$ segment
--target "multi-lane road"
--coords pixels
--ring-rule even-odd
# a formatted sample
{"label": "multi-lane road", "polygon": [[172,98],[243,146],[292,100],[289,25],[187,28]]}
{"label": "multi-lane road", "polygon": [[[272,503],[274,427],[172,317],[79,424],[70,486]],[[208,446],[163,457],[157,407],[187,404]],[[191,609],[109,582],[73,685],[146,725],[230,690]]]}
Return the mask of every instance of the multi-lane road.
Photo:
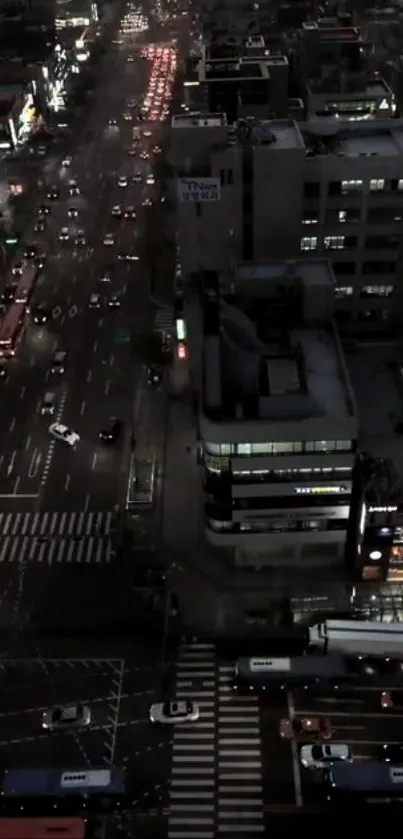
{"label": "multi-lane road", "polygon": [[[114,203],[141,206],[145,186],[130,182],[126,189],[118,187],[118,176],[122,169],[122,132],[130,135],[132,126],[123,124],[121,129],[108,127],[109,116],[116,114],[121,120],[128,98],[144,94],[144,64],[126,64],[125,50],[116,50],[105,57],[91,119],[92,139],[81,146],[70,167],[60,167],[51,180],[60,190],[60,200],[48,203],[45,190],[42,199],[51,209],[46,233],[34,236],[46,253],[45,268],[38,281],[34,302],[43,301],[52,309],[52,318],[44,328],[29,323],[16,359],[10,366],[10,376],[3,393],[1,470],[0,493],[9,510],[28,509],[27,501],[36,501],[37,509],[67,511],[110,511],[119,499],[122,472],[125,468],[124,446],[99,446],[99,431],[113,413],[131,427],[132,406],[140,371],[131,351],[130,337],[133,326],[133,312],[144,312],[144,272],[141,263],[118,263],[117,254],[132,250],[142,219],[117,222],[110,215]],[[52,441],[48,433],[49,422],[39,414],[40,401],[47,390],[56,392],[56,418],[80,432],[81,443],[75,452]],[[83,228],[88,245],[76,248],[72,242],[59,242],[60,229],[68,226],[73,240],[75,228]],[[67,351],[66,372],[61,378],[50,373],[52,355],[57,350]],[[81,195],[70,197],[68,182],[74,178],[79,186]],[[100,293],[101,308],[91,309],[89,304],[91,293]],[[114,233],[116,245],[107,246],[102,243],[106,232]],[[117,294],[120,308],[109,308],[108,303],[113,294]],[[100,279],[110,266],[111,283],[100,284]],[[68,210],[77,207],[78,219],[69,219]],[[116,76],[121,73],[123,85],[116,87]],[[127,158],[127,170],[133,169],[132,158]]]}
{"label": "multi-lane road", "polygon": [[[142,356],[136,350],[153,326],[153,311],[149,294],[148,269],[144,262],[143,232],[150,203],[158,199],[157,187],[150,182],[155,154],[159,153],[160,121],[169,106],[169,71],[174,50],[164,43],[153,46],[153,34],[147,27],[147,18],[141,14],[127,23],[102,61],[92,105],[81,140],[69,166],[44,163],[43,188],[38,197],[38,208],[45,205],[50,209],[44,233],[34,232],[35,212],[22,245],[35,241],[47,256],[30,308],[43,302],[52,316],[43,327],[29,319],[15,359],[8,363],[8,380],[2,382],[2,401],[0,457],[0,503],[3,514],[3,536],[0,564],[84,562],[107,563],[111,558],[110,540],[106,538],[112,527],[112,513],[124,498],[131,445],[148,450],[150,444],[148,424],[154,428],[153,414],[164,427],[159,395],[148,397]],[[47,430],[51,421],[62,422],[79,433],[81,441],[74,450],[52,439]],[[102,445],[98,435],[113,415],[121,420],[124,431],[117,445]],[[55,393],[55,414],[50,418],[39,411],[44,396],[47,392]],[[52,359],[56,351],[67,352],[63,376],[51,372]],[[76,231],[83,232],[85,243],[75,245]],[[112,215],[113,206],[122,207],[122,219]],[[60,241],[60,231],[68,227],[68,241]],[[54,186],[59,194],[56,201],[47,196]],[[99,306],[91,306],[91,295],[99,295]],[[78,186],[79,194],[72,194],[71,181]]]}

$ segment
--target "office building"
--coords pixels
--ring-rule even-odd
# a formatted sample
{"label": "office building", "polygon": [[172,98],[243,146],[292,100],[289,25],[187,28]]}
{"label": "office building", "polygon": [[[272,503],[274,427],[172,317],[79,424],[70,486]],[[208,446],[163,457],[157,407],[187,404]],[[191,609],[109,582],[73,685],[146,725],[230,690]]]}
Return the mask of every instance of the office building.
{"label": "office building", "polygon": [[228,43],[208,48],[203,55],[188,62],[184,83],[184,110],[192,110],[195,103],[204,103],[204,111],[214,113],[225,113],[229,125],[242,117],[252,117],[264,119],[273,116],[282,117],[288,115],[288,94],[289,66],[287,56],[278,54],[271,54],[267,48],[263,36],[252,36],[243,40],[242,46]]}
{"label": "office building", "polygon": [[232,294],[220,294],[218,276],[212,271],[205,276],[204,297],[203,371],[200,433],[204,456],[204,491],[205,533],[207,541],[216,547],[231,548],[239,565],[343,565],[353,489],[353,472],[357,442],[358,422],[354,399],[338,337],[332,321],[334,277],[330,264],[325,260],[309,260],[240,264],[235,267]]}
{"label": "office building", "polygon": [[230,127],[224,114],[189,114],[173,117],[171,160],[177,175],[178,209],[178,237],[184,279],[195,281],[204,270],[217,270],[224,288],[230,289],[235,265],[240,261],[320,257],[332,260],[335,277],[335,319],[344,330],[363,332],[394,332],[401,328],[403,317],[402,259],[403,255],[403,121],[390,119],[360,122],[320,119],[299,125],[289,119],[264,122],[242,120]]}

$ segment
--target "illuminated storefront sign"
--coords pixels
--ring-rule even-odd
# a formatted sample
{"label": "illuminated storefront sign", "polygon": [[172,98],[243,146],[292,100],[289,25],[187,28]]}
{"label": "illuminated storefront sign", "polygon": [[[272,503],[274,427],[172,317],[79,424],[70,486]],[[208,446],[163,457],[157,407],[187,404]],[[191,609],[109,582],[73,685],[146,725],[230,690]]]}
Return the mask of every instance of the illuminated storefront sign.
{"label": "illuminated storefront sign", "polygon": [[11,136],[13,139],[13,144],[19,143],[25,140],[27,136],[31,133],[32,127],[37,118],[37,114],[32,94],[30,93],[25,96],[24,103],[19,113],[9,120],[9,125]]}
{"label": "illuminated storefront sign", "polygon": [[298,487],[294,487],[296,494],[311,495],[340,494],[345,493],[349,491],[346,486],[334,486],[326,486]]}

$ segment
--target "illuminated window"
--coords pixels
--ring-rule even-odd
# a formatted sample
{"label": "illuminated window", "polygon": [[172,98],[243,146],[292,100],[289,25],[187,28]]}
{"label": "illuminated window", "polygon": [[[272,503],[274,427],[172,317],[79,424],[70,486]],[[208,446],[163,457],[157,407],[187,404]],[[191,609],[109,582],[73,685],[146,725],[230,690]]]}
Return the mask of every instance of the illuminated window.
{"label": "illuminated window", "polygon": [[363,181],[355,179],[353,180],[343,180],[341,183],[341,188],[342,194],[347,194],[353,192],[361,192],[363,185]]}
{"label": "illuminated window", "polygon": [[328,250],[340,250],[344,249],[345,243],[345,237],[343,236],[333,235],[335,236],[324,236],[324,248]]}
{"label": "illuminated window", "polygon": [[353,287],[351,286],[336,286],[334,292],[335,298],[338,299],[346,298],[347,297],[352,296],[353,292]]}
{"label": "illuminated window", "polygon": [[361,288],[360,295],[362,297],[371,297],[373,298],[388,297],[392,295],[394,289],[393,285],[370,285],[368,286],[364,286]]}
{"label": "illuminated window", "polygon": [[317,237],[311,236],[313,237],[303,237],[301,240],[301,250],[304,251],[313,251],[316,249],[317,245]]}
{"label": "illuminated window", "polygon": [[371,192],[382,191],[385,187],[385,180],[383,179],[371,179],[370,182],[370,190]]}

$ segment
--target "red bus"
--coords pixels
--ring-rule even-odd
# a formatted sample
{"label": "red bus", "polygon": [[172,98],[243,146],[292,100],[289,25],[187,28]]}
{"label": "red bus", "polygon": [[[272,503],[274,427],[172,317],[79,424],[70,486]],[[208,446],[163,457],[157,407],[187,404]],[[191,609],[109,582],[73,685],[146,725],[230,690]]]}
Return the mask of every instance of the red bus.
{"label": "red bus", "polygon": [[86,821],[80,818],[0,818],[0,839],[85,839],[86,833]]}
{"label": "red bus", "polygon": [[24,303],[13,303],[7,310],[0,324],[0,357],[10,357],[15,355],[15,349],[23,329],[26,308]]}
{"label": "red bus", "polygon": [[35,286],[38,270],[34,264],[25,263],[22,275],[20,277],[15,292],[14,301],[17,303],[21,303],[28,304]]}

